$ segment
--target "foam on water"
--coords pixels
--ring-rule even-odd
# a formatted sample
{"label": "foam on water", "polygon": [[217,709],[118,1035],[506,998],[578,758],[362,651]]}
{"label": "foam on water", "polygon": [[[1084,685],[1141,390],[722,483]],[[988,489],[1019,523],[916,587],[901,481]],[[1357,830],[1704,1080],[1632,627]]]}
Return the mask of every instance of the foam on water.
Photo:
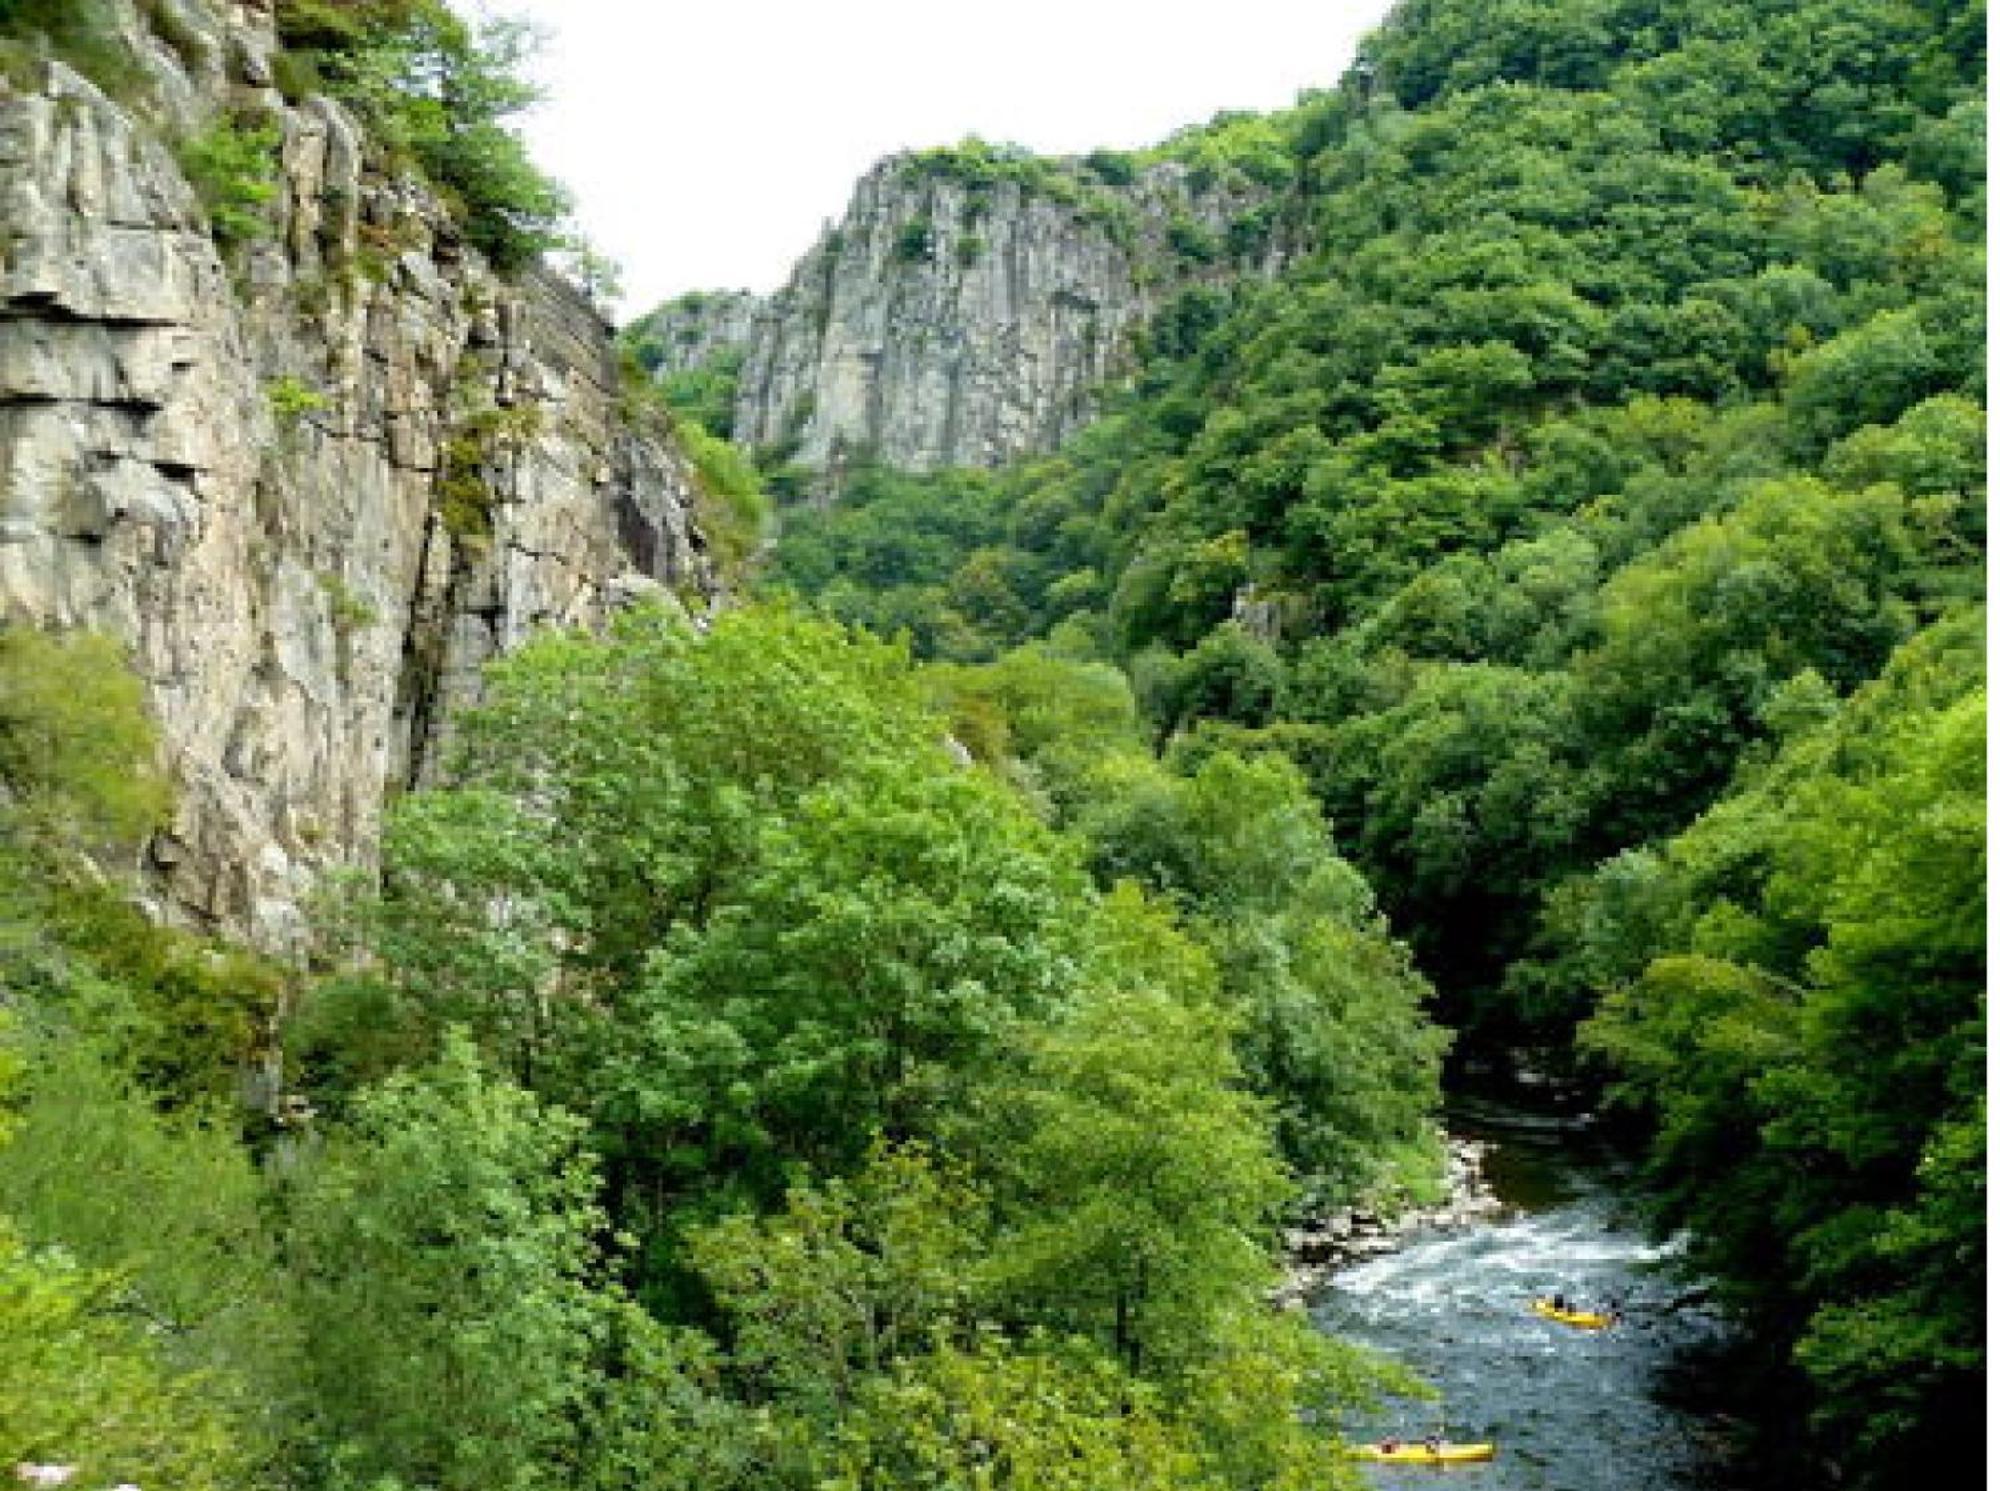
{"label": "foam on water", "polygon": [[[1368,1466],[1369,1479],[1382,1487],[1436,1486],[1442,1474],[1471,1491],[1706,1491],[1723,1485],[1712,1428],[1655,1397],[1661,1374],[1682,1349],[1716,1339],[1721,1323],[1702,1311],[1671,1308],[1686,1286],[1670,1270],[1680,1248],[1651,1241],[1621,1211],[1614,1179],[1544,1126],[1514,1135],[1495,1133],[1489,1115],[1482,1115],[1482,1136],[1517,1146],[1510,1162],[1561,1168],[1537,1193],[1564,1197],[1538,1210],[1518,1210],[1462,1231],[1429,1235],[1338,1274],[1312,1311],[1325,1329],[1395,1357],[1441,1390],[1438,1404],[1399,1405],[1350,1429],[1355,1435],[1417,1437],[1440,1426],[1451,1439],[1495,1439],[1501,1455],[1489,1465],[1442,1468]],[[1557,1292],[1584,1304],[1621,1300],[1627,1318],[1608,1332],[1579,1331],[1532,1314],[1531,1300]]]}

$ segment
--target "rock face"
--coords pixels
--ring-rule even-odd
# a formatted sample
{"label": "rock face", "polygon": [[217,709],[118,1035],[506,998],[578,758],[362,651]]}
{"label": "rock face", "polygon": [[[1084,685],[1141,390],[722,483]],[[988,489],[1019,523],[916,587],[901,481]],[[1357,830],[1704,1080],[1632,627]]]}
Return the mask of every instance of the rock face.
{"label": "rock face", "polygon": [[906,470],[992,466],[1052,449],[1091,415],[1094,393],[1129,366],[1134,336],[1171,298],[1193,285],[1276,271],[1286,256],[1271,190],[1250,185],[1195,187],[1195,173],[1175,161],[1156,162],[1113,185],[1076,161],[1033,161],[1034,169],[984,173],[952,166],[950,151],[887,159],[860,181],[844,221],[824,233],[780,291],[748,317],[743,296],[689,296],[649,323],[670,372],[697,366],[728,349],[742,357],[732,434],[743,443],[781,448],[837,485],[842,462],[865,454]]}
{"label": "rock face", "polygon": [[657,348],[660,368],[668,372],[702,368],[722,358],[741,359],[749,348],[764,301],[748,291],[695,291],[667,303],[643,319],[640,326]]}
{"label": "rock face", "polygon": [[[447,210],[421,183],[379,169],[354,119],[322,98],[291,107],[269,87],[274,28],[265,4],[154,0],[146,13],[175,17],[170,50],[130,10],[124,23],[150,77],[146,111],[120,105],[58,62],[27,84],[0,79],[0,618],[122,637],[147,685],[180,791],[176,822],[148,851],[161,912],[278,946],[295,933],[300,902],[327,868],[370,860],[386,795],[430,770],[452,710],[476,694],[480,666],[542,625],[595,625],[620,596],[668,587],[698,601],[713,589],[691,513],[692,480],[677,450],[623,426],[607,328],[591,304],[550,274],[504,283],[461,243]],[[267,112],[283,138],[270,235],[223,259],[166,136],[246,103]]]}

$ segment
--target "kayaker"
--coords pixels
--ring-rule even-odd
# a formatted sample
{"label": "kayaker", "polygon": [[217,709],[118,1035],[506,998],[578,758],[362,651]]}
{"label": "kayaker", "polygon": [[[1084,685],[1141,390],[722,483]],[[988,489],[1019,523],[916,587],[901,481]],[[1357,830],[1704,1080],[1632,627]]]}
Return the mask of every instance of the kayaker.
{"label": "kayaker", "polygon": [[1552,1296],[1551,1306],[1557,1313],[1570,1313],[1570,1308],[1564,1294],[1557,1293]]}
{"label": "kayaker", "polygon": [[1401,1441],[1391,1436],[1382,1440],[1379,1445],[1380,1451],[1384,1454],[1394,1454],[1401,1446]]}
{"label": "kayaker", "polygon": [[1442,1435],[1436,1432],[1426,1436],[1422,1442],[1425,1449],[1434,1456],[1442,1453],[1444,1442]]}

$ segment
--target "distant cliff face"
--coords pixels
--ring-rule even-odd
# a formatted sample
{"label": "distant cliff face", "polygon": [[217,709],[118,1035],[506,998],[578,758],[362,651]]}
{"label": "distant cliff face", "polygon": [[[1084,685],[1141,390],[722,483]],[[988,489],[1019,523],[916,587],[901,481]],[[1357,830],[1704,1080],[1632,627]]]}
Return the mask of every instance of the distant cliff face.
{"label": "distant cliff face", "polygon": [[689,297],[645,322],[666,373],[688,370],[731,351],[741,358],[732,435],[748,445],[775,446],[831,476],[845,459],[864,454],[908,470],[994,466],[1052,448],[1091,416],[1095,391],[1128,368],[1133,336],[1169,299],[1191,285],[1276,269],[1285,256],[1272,191],[1249,186],[1197,188],[1187,167],[1164,161],[1107,180],[1082,162],[1009,160],[1014,169],[960,168],[945,151],[885,160],[860,182],[846,215],[803,258],[786,287],[754,309],[741,295]]}
{"label": "distant cliff face", "polygon": [[[125,26],[149,77],[147,110],[124,107],[57,62],[0,83],[0,620],[104,629],[125,640],[147,684],[181,794],[176,822],[149,850],[163,911],[281,943],[297,925],[297,908],[323,870],[372,856],[385,795],[429,770],[452,710],[476,694],[479,667],[542,624],[595,625],[623,595],[669,587],[697,600],[712,587],[691,512],[691,478],[676,449],[624,427],[606,326],[586,300],[548,274],[504,284],[462,243],[444,206],[418,182],[380,170],[352,118],[322,99],[291,107],[270,87],[273,32],[267,5],[211,0],[155,0],[175,21],[171,50],[130,11]],[[264,110],[281,132],[273,234],[220,255],[168,140],[228,106]]]}
{"label": "distant cliff face", "polygon": [[657,309],[640,323],[654,350],[655,371],[667,373],[704,368],[725,357],[740,360],[750,345],[765,300],[747,291],[706,291],[687,294]]}

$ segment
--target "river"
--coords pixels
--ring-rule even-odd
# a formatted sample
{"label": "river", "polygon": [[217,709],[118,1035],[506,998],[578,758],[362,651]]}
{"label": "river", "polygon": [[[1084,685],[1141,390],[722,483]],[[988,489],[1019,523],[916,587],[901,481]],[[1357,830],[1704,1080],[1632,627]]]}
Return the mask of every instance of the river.
{"label": "river", "polygon": [[[1448,1440],[1494,1440],[1500,1452],[1489,1464],[1445,1467],[1363,1467],[1369,1482],[1382,1488],[1438,1487],[1442,1476],[1468,1491],[1734,1491],[1739,1484],[1725,1457],[1727,1426],[1710,1408],[1696,1408],[1701,1365],[1727,1342],[1725,1327],[1671,1271],[1673,1249],[1650,1242],[1625,1200],[1631,1188],[1622,1163],[1580,1123],[1469,1099],[1453,1105],[1451,1129],[1493,1145],[1485,1171],[1507,1210],[1467,1229],[1418,1235],[1396,1251],[1343,1269],[1311,1303],[1312,1315],[1325,1330],[1394,1357],[1440,1390],[1437,1403],[1397,1403],[1378,1418],[1352,1427],[1360,1436],[1417,1438],[1440,1427]],[[1626,1319],[1609,1332],[1579,1331],[1531,1314],[1529,1301],[1555,1291],[1583,1301],[1623,1300]]]}

